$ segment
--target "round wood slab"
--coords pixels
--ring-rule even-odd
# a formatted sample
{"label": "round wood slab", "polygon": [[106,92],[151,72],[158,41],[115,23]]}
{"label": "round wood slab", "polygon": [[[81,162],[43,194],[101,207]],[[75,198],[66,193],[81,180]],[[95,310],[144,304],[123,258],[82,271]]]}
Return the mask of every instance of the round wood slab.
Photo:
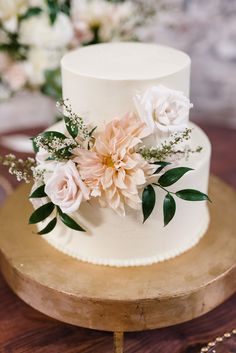
{"label": "round wood slab", "polygon": [[9,197],[0,214],[1,233],[0,238],[0,261],[3,274],[9,285],[17,295],[34,308],[58,320],[79,326],[95,329],[118,332],[143,330],[163,327],[183,322],[192,319],[205,313],[217,306],[230,296],[236,289],[236,193],[227,185],[215,177],[211,177],[210,184],[210,196],[214,203],[210,206],[211,218],[211,223],[208,231],[198,245],[184,254],[170,260],[150,266],[127,268],[117,268],[92,265],[72,258],[56,250],[40,237],[34,233],[35,229],[27,225],[28,218],[32,211],[31,205],[27,198],[29,191],[29,186],[23,185]]}

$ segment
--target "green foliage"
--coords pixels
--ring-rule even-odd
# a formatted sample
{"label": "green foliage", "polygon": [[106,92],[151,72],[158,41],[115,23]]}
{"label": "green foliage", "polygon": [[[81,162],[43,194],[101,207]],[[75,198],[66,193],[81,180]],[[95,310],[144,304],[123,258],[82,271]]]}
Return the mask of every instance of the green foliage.
{"label": "green foliage", "polygon": [[57,223],[57,219],[56,217],[54,218],[49,222],[47,226],[37,233],[38,234],[40,234],[41,235],[50,233],[55,227]]}
{"label": "green foliage", "polygon": [[51,24],[53,25],[56,20],[57,16],[60,11],[59,1],[57,0],[46,0],[46,1],[48,8],[48,13],[50,20]]}
{"label": "green foliage", "polygon": [[42,86],[41,89],[42,93],[51,97],[57,100],[59,100],[62,96],[62,90],[61,73],[59,68],[52,70],[45,70],[45,82]]}
{"label": "green foliage", "polygon": [[52,202],[48,202],[50,203],[45,204],[37,209],[33,212],[29,219],[29,224],[33,224],[38,223],[42,221],[48,217],[53,211],[55,207],[55,206]]}
{"label": "green foliage", "polygon": [[142,195],[142,203],[143,219],[143,223],[146,221],[151,214],[153,210],[155,205],[156,199],[155,191],[152,185],[147,185],[144,189]]}
{"label": "green foliage", "polygon": [[33,191],[33,193],[28,197],[31,198],[40,198],[45,197],[48,195],[45,192],[45,185],[43,184]]}
{"label": "green foliage", "polygon": [[159,166],[155,172],[153,173],[156,174],[157,174],[163,170],[166,166],[171,164],[170,162],[159,161],[152,163]]}
{"label": "green foliage", "polygon": [[193,189],[184,189],[177,192],[176,191],[176,196],[184,200],[191,201],[201,201],[206,200],[211,202],[211,201],[207,195],[197,190]]}
{"label": "green foliage", "polygon": [[176,205],[175,201],[173,197],[170,193],[167,193],[165,197],[163,205],[164,223],[165,226],[171,221],[175,214],[176,210]]}
{"label": "green foliage", "polygon": [[182,167],[178,167],[169,170],[166,172],[159,178],[158,182],[161,186],[166,187],[171,185],[178,181],[183,175],[189,171],[193,170],[192,168]]}
{"label": "green foliage", "polygon": [[48,13],[51,24],[52,25],[54,24],[56,20],[59,13],[62,12],[68,15],[70,14],[70,1],[66,0],[62,1],[58,0],[46,0],[47,5],[48,9]]}
{"label": "green foliage", "polygon": [[78,134],[78,125],[72,121],[69,117],[64,117],[64,119],[67,130],[72,137],[72,138],[76,138]]}
{"label": "green foliage", "polygon": [[0,43],[0,51],[4,51],[8,53],[10,57],[14,60],[23,60],[27,58],[27,56],[28,46],[24,45],[19,43],[18,38],[18,33],[12,33],[5,30],[5,34],[7,35],[7,39],[6,43]]}
{"label": "green foliage", "polygon": [[30,7],[23,15],[19,16],[19,20],[21,20],[19,21],[27,19],[31,17],[39,15],[42,11],[43,10],[39,7]]}
{"label": "green foliage", "polygon": [[74,230],[79,231],[85,232],[85,230],[75,221],[69,216],[67,214],[63,213],[59,207],[57,207],[57,208],[59,215],[60,218],[63,223],[68,227]]}

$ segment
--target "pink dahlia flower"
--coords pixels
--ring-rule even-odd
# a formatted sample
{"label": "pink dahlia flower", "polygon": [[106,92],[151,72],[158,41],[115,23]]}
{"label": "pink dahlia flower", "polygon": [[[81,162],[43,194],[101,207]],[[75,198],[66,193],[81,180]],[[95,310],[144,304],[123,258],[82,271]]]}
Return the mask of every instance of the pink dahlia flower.
{"label": "pink dahlia flower", "polygon": [[122,118],[116,118],[106,125],[104,131],[99,133],[91,150],[79,149],[74,149],[74,161],[78,163],[78,167],[81,177],[89,188],[91,192],[91,196],[98,197],[101,205],[110,207],[120,215],[125,215],[125,204],[134,209],[139,209],[141,204],[139,193],[139,187],[145,184],[149,175],[153,173],[153,168],[142,158],[140,154],[136,153],[135,147],[141,142],[143,135],[145,124],[138,119],[135,115],[127,115]]}

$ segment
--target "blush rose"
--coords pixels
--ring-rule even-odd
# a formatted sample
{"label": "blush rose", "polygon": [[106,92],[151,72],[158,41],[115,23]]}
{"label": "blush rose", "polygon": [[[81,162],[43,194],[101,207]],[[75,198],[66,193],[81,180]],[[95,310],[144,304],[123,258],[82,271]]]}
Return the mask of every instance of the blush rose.
{"label": "blush rose", "polygon": [[46,181],[45,190],[46,193],[54,204],[60,207],[63,212],[68,214],[77,211],[80,206],[81,202],[89,199],[89,191],[82,180],[78,171],[75,164],[71,160],[66,163],[55,168],[53,173],[50,178]]}

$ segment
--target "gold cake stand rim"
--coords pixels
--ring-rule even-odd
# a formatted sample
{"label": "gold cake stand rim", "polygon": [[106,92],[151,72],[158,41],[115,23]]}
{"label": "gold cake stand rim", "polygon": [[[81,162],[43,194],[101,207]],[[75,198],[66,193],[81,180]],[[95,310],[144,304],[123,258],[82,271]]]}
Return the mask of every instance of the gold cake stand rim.
{"label": "gold cake stand rim", "polygon": [[[198,251],[203,251],[207,254],[211,246],[212,234],[206,234],[200,242],[192,249],[176,258],[158,264],[129,268],[115,268],[89,264],[71,258],[55,249],[44,240],[38,242],[38,237],[32,237],[25,223],[27,219],[29,206],[26,197],[29,189],[24,185],[14,192],[0,212],[0,218],[3,223],[3,230],[0,240],[0,261],[3,274],[9,285],[18,296],[30,305],[42,312],[59,320],[79,326],[109,331],[136,331],[167,326],[186,321],[201,315],[212,309],[233,294],[236,289],[236,258],[232,253],[236,247],[233,228],[236,224],[229,209],[228,216],[223,221],[225,228],[216,223],[216,217],[225,206],[227,202],[231,204],[236,201],[236,194],[234,190],[216,177],[211,176],[210,184],[212,194],[221,205],[218,211],[212,206],[211,212],[213,216],[208,233],[224,231],[224,236],[228,238],[220,242],[223,261],[220,268],[209,266],[213,274],[206,274],[206,278],[198,279],[198,275],[204,276],[204,271],[191,275],[187,273],[189,277],[184,279],[186,287],[189,281],[191,285],[183,290],[183,284],[175,280],[174,275],[168,274],[182,289],[171,288],[167,283],[164,289],[165,277],[162,270],[175,266],[184,266],[195,259]],[[73,287],[73,275],[67,282],[65,278],[65,271],[57,275],[44,269],[51,265],[55,271],[56,265],[73,267],[89,273],[77,281],[83,285],[79,288]],[[40,244],[33,256],[30,255],[30,250],[21,245],[14,220],[18,220],[18,228],[23,230],[22,241],[30,247]],[[159,275],[163,279],[159,282],[160,287],[153,285],[156,279],[153,275],[154,270],[159,271]],[[12,213],[13,205],[15,210],[18,208],[21,212],[14,214],[10,226],[6,221]],[[130,298],[121,294],[125,291],[131,290],[140,289],[139,293],[130,293]],[[88,281],[89,276],[99,277],[92,288],[92,283]],[[106,282],[112,278],[111,274],[118,276],[109,287]],[[22,195],[25,202],[24,210],[22,206]],[[100,287],[98,281],[103,278],[103,282]],[[124,278],[122,283],[122,273],[129,278]],[[38,273],[36,271],[35,265],[39,266]],[[226,258],[225,254],[229,255],[230,261]],[[113,293],[107,294],[110,288]],[[90,286],[90,292],[85,290]],[[214,263],[215,259],[208,259]],[[229,248],[224,249],[223,244]],[[209,262],[205,261],[206,267]],[[46,296],[47,302],[43,301]],[[150,288],[145,289],[148,284]],[[210,295],[213,299],[209,300]],[[51,263],[49,260],[51,254]],[[148,274],[149,278],[145,278]]]}

